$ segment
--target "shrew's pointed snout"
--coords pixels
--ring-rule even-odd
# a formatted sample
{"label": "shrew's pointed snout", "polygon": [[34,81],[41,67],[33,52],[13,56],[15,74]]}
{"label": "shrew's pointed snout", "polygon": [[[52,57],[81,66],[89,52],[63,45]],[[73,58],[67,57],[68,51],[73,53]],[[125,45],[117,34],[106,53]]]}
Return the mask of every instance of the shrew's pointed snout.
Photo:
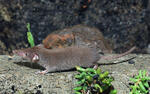
{"label": "shrew's pointed snout", "polygon": [[14,53],[12,54],[16,54],[16,50],[11,51]]}
{"label": "shrew's pointed snout", "polygon": [[18,50],[14,50],[12,51],[14,55],[17,55],[22,57],[26,57],[26,54],[22,51]]}

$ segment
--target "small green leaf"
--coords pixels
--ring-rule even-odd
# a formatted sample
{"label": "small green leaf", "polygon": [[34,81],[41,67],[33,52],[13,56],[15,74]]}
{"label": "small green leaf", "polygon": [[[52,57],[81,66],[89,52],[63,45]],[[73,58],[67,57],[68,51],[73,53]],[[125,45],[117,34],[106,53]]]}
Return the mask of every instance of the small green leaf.
{"label": "small green leaf", "polygon": [[139,86],[141,90],[145,93],[147,92],[142,82],[139,82]]}
{"label": "small green leaf", "polygon": [[35,46],[34,41],[34,39],[30,29],[30,23],[27,23],[27,30],[28,30],[27,34],[27,38],[29,43],[31,47],[34,47]]}
{"label": "small green leaf", "polygon": [[76,82],[76,84],[83,84],[85,81],[85,79],[81,79],[83,80]]}
{"label": "small green leaf", "polygon": [[82,90],[82,86],[78,86],[80,87],[76,87],[73,89],[77,91]]}
{"label": "small green leaf", "polygon": [[76,80],[77,79],[81,78],[81,74],[77,75],[75,75]]}
{"label": "small green leaf", "polygon": [[149,88],[149,86],[148,82],[144,82],[143,85],[147,88]]}
{"label": "small green leaf", "polygon": [[106,77],[107,77],[109,73],[110,72],[106,71],[103,73],[105,78]]}
{"label": "small green leaf", "polygon": [[110,86],[113,85],[110,83],[114,80],[110,78],[108,79],[104,79],[106,80],[106,84]]}
{"label": "small green leaf", "polygon": [[133,85],[135,86],[131,86],[132,90],[133,93],[137,91],[137,86]]}
{"label": "small green leaf", "polygon": [[99,79],[102,79],[106,76],[104,74],[100,74],[99,77]]}
{"label": "small green leaf", "polygon": [[108,85],[111,86],[111,81],[110,83],[108,79],[103,79],[102,81],[103,83]]}
{"label": "small green leaf", "polygon": [[150,80],[150,77],[145,77],[145,80]]}
{"label": "small green leaf", "polygon": [[92,77],[88,75],[87,77],[86,75],[86,79],[91,82],[92,80],[93,82],[93,78]]}
{"label": "small green leaf", "polygon": [[139,73],[139,77],[142,78],[142,70],[140,70]]}
{"label": "small green leaf", "polygon": [[86,72],[91,72],[95,74],[96,74],[96,70],[95,70],[92,68],[88,68],[87,67]]}
{"label": "small green leaf", "polygon": [[31,32],[27,32],[28,41],[31,47],[34,47],[35,46],[33,37]]}
{"label": "small green leaf", "polygon": [[141,94],[140,91],[136,90],[135,94]]}
{"label": "small green leaf", "polygon": [[82,74],[76,75],[75,74],[75,78],[78,79],[84,78],[86,74],[85,72],[80,73]]}
{"label": "small green leaf", "polygon": [[138,75],[133,78],[137,79],[140,79],[140,76]]}
{"label": "small green leaf", "polygon": [[99,84],[95,84],[94,86],[97,90],[98,88],[101,94],[103,91],[103,90],[100,86]]}
{"label": "small green leaf", "polygon": [[103,79],[108,76],[109,72],[107,71],[105,72],[104,73],[99,75],[99,79]]}
{"label": "small green leaf", "polygon": [[81,72],[85,72],[85,69],[79,66],[76,66],[76,70]]}
{"label": "small green leaf", "polygon": [[101,74],[101,70],[98,66],[98,70],[97,68],[96,72],[99,76]]}
{"label": "small green leaf", "polygon": [[146,70],[143,70],[143,75],[142,73],[144,79],[145,76],[146,78]]}
{"label": "small green leaf", "polygon": [[75,94],[83,94],[80,92],[76,91]]}
{"label": "small green leaf", "polygon": [[96,75],[94,74],[93,74],[89,72],[88,71],[88,75],[92,77]]}
{"label": "small green leaf", "polygon": [[113,89],[115,90],[111,90],[110,94],[117,94],[117,90]]}
{"label": "small green leaf", "polygon": [[130,82],[131,81],[135,83],[140,80],[138,79],[130,78]]}
{"label": "small green leaf", "polygon": [[145,78],[141,78],[141,81],[144,82],[147,80]]}

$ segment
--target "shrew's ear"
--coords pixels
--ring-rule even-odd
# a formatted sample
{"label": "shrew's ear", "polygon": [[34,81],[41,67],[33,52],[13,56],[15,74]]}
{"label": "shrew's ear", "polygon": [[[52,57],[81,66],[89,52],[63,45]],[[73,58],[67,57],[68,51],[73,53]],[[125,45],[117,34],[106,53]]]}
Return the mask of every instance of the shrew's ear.
{"label": "shrew's ear", "polygon": [[36,54],[34,54],[32,60],[32,62],[36,62],[39,61],[39,56]]}

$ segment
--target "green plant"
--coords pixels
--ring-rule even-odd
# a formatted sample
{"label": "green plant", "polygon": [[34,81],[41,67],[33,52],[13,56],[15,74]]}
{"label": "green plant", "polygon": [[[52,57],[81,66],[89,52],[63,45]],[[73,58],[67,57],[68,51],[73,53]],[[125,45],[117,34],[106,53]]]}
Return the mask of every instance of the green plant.
{"label": "green plant", "polygon": [[88,94],[117,94],[117,91],[113,89],[111,82],[113,81],[113,78],[108,76],[109,72],[108,74],[108,71],[107,71],[103,73],[100,68],[96,69],[90,68],[85,68],[87,69],[77,66],[76,67],[76,68],[79,73],[80,74],[75,75],[75,78],[79,80],[76,83],[78,86],[74,88],[75,92],[75,94],[87,94],[88,91]]}
{"label": "green plant", "polygon": [[143,70],[140,70],[138,75],[133,78],[130,78],[130,79],[133,83],[133,85],[130,85],[131,90],[130,94],[149,94],[148,88],[149,89],[150,89],[148,81],[149,83],[150,79],[150,76],[149,78],[148,74],[146,70],[141,71]]}
{"label": "green plant", "polygon": [[28,30],[27,34],[27,38],[29,43],[31,47],[34,47],[35,46],[34,41],[34,39],[30,29],[30,23],[27,23],[27,30]]}

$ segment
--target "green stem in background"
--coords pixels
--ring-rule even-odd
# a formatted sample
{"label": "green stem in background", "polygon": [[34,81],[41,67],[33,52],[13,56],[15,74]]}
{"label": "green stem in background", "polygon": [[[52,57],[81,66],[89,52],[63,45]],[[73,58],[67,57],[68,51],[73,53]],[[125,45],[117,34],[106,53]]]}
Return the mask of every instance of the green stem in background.
{"label": "green stem in background", "polygon": [[28,29],[27,35],[28,41],[31,47],[34,47],[35,45],[33,36],[30,29],[30,23],[27,23],[27,31]]}

